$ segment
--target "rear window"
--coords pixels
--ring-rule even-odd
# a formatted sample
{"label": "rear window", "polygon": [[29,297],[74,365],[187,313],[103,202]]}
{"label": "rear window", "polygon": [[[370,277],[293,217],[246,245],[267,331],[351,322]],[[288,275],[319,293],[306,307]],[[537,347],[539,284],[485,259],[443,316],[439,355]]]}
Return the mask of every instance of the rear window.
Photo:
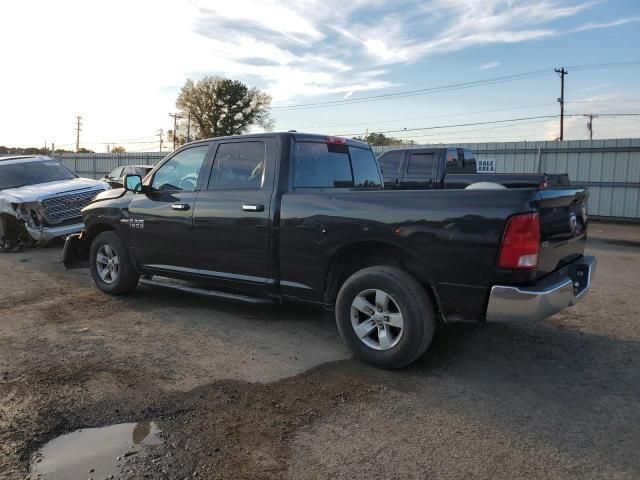
{"label": "rear window", "polygon": [[330,152],[326,143],[297,142],[295,146],[294,163],[294,177],[293,186],[297,188],[349,188],[354,186],[348,153]]}
{"label": "rear window", "polygon": [[349,149],[353,171],[354,181],[356,188],[379,188],[382,186],[377,163],[371,150],[354,147],[350,147]]}
{"label": "rear window", "polygon": [[294,175],[293,184],[294,188],[380,188],[382,184],[377,164],[374,155],[370,150],[366,149],[341,145],[330,146],[325,143],[305,142],[296,142],[294,153]]}
{"label": "rear window", "polygon": [[421,153],[419,154],[412,154],[409,156],[407,173],[412,174],[432,175],[435,162],[435,153]]}

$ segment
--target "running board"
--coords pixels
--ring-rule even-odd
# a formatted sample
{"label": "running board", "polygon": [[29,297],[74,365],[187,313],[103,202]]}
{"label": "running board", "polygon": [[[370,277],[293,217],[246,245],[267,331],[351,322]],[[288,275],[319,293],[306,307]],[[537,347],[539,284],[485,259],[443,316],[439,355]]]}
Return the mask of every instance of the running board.
{"label": "running board", "polygon": [[179,283],[169,280],[159,280],[141,277],[139,283],[144,285],[171,289],[180,291],[186,293],[226,300],[253,304],[272,304],[276,303],[276,299],[254,297],[250,296],[200,288]]}

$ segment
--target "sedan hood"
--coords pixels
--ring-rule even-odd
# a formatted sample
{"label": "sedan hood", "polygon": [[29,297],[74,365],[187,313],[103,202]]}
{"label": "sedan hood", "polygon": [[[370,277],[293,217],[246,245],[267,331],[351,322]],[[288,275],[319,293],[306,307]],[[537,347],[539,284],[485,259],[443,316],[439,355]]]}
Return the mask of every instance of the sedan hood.
{"label": "sedan hood", "polygon": [[108,184],[97,180],[82,178],[75,178],[75,179],[50,182],[10,189],[0,190],[0,197],[5,196],[11,196],[23,202],[35,202],[41,198],[78,191],[97,189],[109,189]]}

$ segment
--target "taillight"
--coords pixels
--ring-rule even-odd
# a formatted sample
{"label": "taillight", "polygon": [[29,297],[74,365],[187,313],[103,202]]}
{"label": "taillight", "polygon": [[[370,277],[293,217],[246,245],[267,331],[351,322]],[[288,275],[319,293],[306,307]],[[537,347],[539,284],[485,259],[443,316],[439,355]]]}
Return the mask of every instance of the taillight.
{"label": "taillight", "polygon": [[502,268],[515,269],[533,269],[537,268],[539,256],[540,240],[540,223],[538,212],[515,215],[509,219],[504,234],[500,248],[498,266]]}

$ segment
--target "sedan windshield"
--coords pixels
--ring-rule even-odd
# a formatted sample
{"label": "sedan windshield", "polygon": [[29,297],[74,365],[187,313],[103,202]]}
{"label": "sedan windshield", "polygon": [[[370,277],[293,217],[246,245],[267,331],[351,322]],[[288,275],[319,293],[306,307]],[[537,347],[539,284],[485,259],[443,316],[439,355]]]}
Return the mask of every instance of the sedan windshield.
{"label": "sedan windshield", "polygon": [[4,165],[0,161],[0,190],[44,183],[55,181],[66,180],[76,178],[76,175],[54,160],[42,160],[17,163],[12,163]]}

